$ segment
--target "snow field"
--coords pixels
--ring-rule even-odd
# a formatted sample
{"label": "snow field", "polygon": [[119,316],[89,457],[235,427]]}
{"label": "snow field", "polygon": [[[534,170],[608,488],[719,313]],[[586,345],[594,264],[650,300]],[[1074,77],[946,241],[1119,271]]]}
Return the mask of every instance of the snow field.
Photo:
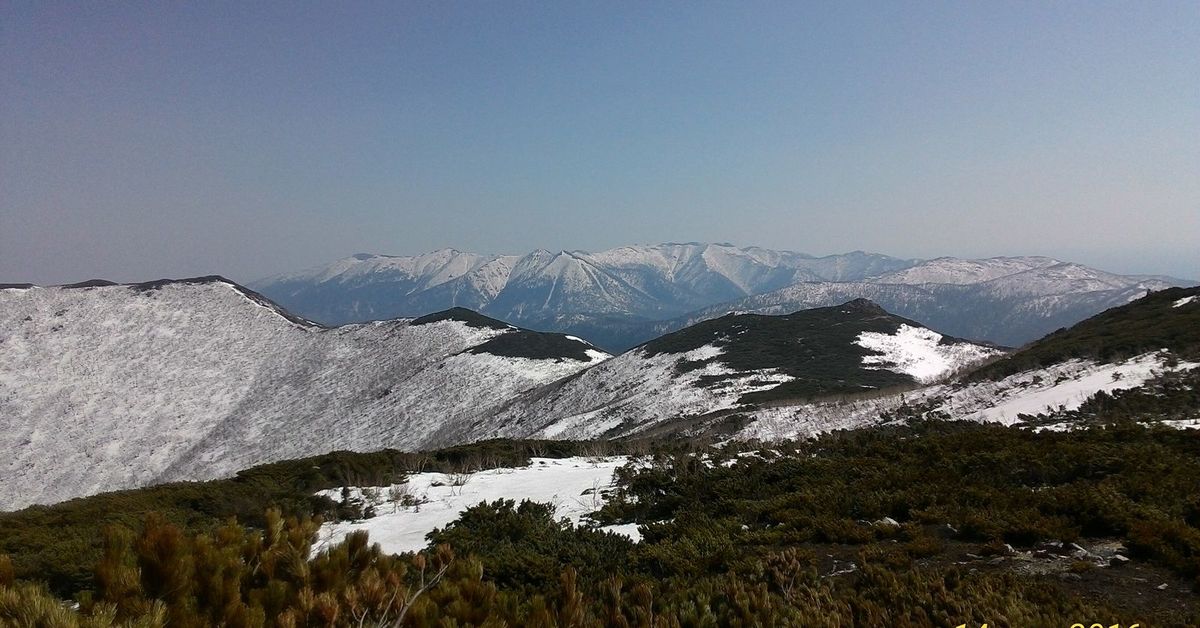
{"label": "snow field", "polygon": [[[554,505],[556,519],[568,519],[574,524],[588,524],[588,516],[601,508],[612,485],[615,471],[630,461],[626,456],[608,457],[532,458],[529,466],[516,468],[500,468],[465,474],[419,473],[410,475],[405,483],[383,487],[350,488],[351,497],[374,506],[377,516],[359,521],[326,523],[321,527],[314,551],[335,545],[353,531],[366,530],[372,542],[379,543],[384,551],[392,553],[415,552],[427,547],[426,535],[436,528],[443,528],[458,518],[463,511],[482,502],[492,502],[500,499],[527,500]],[[599,528],[624,535],[635,541],[640,539],[636,524],[622,524]],[[339,501],[343,493],[339,488],[316,493]],[[406,506],[390,499],[402,497],[414,505]]]}
{"label": "snow field", "polygon": [[930,383],[964,366],[1000,354],[998,350],[970,343],[939,344],[944,336],[929,329],[902,324],[893,335],[876,332],[862,332],[856,341],[859,346],[882,354],[865,356],[862,362],[870,368],[881,368],[909,375],[921,383]]}

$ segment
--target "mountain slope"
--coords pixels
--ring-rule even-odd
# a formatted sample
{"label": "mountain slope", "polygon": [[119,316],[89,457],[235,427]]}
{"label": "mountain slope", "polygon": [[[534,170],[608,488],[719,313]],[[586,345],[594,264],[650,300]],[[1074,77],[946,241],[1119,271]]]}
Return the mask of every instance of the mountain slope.
{"label": "mountain slope", "polygon": [[501,403],[530,388],[556,380],[608,357],[582,341],[522,330],[460,309],[427,318],[325,328],[287,314],[265,298],[218,277],[129,285],[94,284],[75,288],[11,288],[0,290],[0,510],[168,480],[218,477],[258,463],[336,450],[415,449],[467,438],[457,426],[489,414]]}
{"label": "mountain slope", "polygon": [[764,401],[805,398],[923,383],[1000,352],[993,349],[946,337],[909,320],[892,315],[864,299],[832,307],[803,311],[784,316],[730,315],[668,335],[558,382],[526,393],[509,405],[491,424],[501,427],[500,435],[563,438],[613,437],[644,431],[665,420],[702,415]]}
{"label": "mountain slope", "polygon": [[1068,329],[1058,330],[1014,354],[972,374],[974,379],[998,379],[1021,371],[1042,368],[1074,359],[1086,359],[1109,363],[1153,351],[1166,350],[1183,359],[1200,357],[1200,287],[1194,288],[1171,288],[1152,293],[1131,303],[1107,310]]}
{"label": "mountain slope", "polygon": [[457,306],[479,310],[503,288],[516,258],[512,256],[487,256],[448,249],[444,249],[418,256],[392,256],[361,253],[313,269],[277,276],[252,285],[290,311],[301,312],[307,317],[332,325],[420,315]]}
{"label": "mountain slope", "polygon": [[[1200,380],[1200,288],[1169,288],[1103,312],[1067,329],[1059,330],[1003,358],[980,367],[951,384],[939,384],[898,394],[825,402],[803,403],[752,410],[737,437],[769,440],[807,436],[833,429],[853,429],[917,417],[943,418],[1031,425],[1041,428],[1064,429],[1090,417],[1100,418],[1139,407],[1137,416],[1183,427],[1200,425],[1200,407],[1195,406],[1195,389]],[[1115,394],[1131,401],[1111,402]]]}

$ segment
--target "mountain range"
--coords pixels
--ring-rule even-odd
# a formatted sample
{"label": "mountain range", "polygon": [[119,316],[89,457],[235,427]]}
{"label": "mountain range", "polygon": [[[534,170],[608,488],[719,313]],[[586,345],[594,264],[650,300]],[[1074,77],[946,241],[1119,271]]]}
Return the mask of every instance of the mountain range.
{"label": "mountain range", "polygon": [[575,336],[527,330],[460,307],[420,317],[328,327],[295,315],[256,292],[216,276],[125,285],[96,281],[61,287],[0,285],[0,510],[170,481],[226,477],[253,465],[338,450],[425,449],[500,437],[592,439],[655,434],[710,435],[719,438],[784,438],[885,422],[914,412],[910,403],[942,417],[1013,422],[1019,415],[1077,406],[1094,392],[1136,387],[1164,372],[1192,367],[1196,352],[1200,289],[1167,289],[1130,303],[1014,353],[998,376],[949,384],[944,379],[1005,354],[1005,350],[948,336],[863,299],[780,315],[733,313],[696,323],[614,357]]}
{"label": "mountain range", "polygon": [[974,260],[943,258],[928,260],[902,259],[860,251],[823,257],[730,244],[672,243],[649,246],[627,246],[599,252],[538,250],[523,256],[489,256],[446,249],[419,256],[354,255],[314,269],[262,279],[250,285],[295,313],[329,325],[420,315],[460,306],[534,329],[574,334],[616,353],[661,335],[732,311],[775,314],[838,304],[858,298],[868,298],[895,314],[923,322],[951,335],[1015,347],[1155,290],[1195,283],[1168,277],[1119,275],[1046,257],[1002,257]]}
{"label": "mountain range", "polygon": [[484,312],[505,320],[527,320],[568,313],[629,316],[633,319],[660,319],[675,316],[712,304],[766,292],[802,281],[850,281],[912,266],[912,261],[859,252],[819,258],[796,253],[751,247],[739,248],[728,244],[674,243],[654,246],[629,246],[598,252],[537,250],[522,256],[488,256],[445,249],[418,256],[359,254],[313,269],[269,278],[250,284],[291,310],[305,313],[329,325],[416,315],[458,306]]}

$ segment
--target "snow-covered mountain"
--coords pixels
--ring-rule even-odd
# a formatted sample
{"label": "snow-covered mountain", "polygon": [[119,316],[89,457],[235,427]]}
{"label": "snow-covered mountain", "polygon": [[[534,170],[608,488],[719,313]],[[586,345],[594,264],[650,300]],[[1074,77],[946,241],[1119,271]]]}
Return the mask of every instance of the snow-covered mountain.
{"label": "snow-covered mountain", "polygon": [[544,321],[558,315],[582,313],[592,316],[616,315],[635,319],[660,319],[676,316],[707,305],[773,290],[800,281],[834,281],[855,280],[908,267],[916,262],[861,252],[819,258],[792,252],[724,244],[672,243],[650,246],[627,246],[599,252],[537,250],[522,256],[486,256],[447,249],[412,257],[360,254],[302,272],[283,275],[255,282],[251,285],[290,310],[328,324],[335,324],[418,315],[458,305],[514,322]]}
{"label": "snow-covered mountain", "polygon": [[858,297],[873,300],[889,310],[957,336],[1016,346],[1157,289],[1191,283],[1164,277],[1124,276],[1046,257],[1002,257],[974,260],[951,258],[905,260],[860,251],[820,258],[793,252],[721,244],[673,244],[626,246],[599,252],[538,250],[523,256],[488,256],[444,250],[416,257],[397,257],[361,254],[307,271],[266,279],[252,285],[297,314],[331,324],[420,315],[458,305],[531,328],[574,334],[613,351],[621,351],[666,333],[734,310],[781,314],[807,308],[832,306]]}
{"label": "snow-covered mountain", "polygon": [[519,260],[519,256],[487,256],[445,249],[418,256],[394,256],[360,253],[317,268],[277,276],[251,285],[290,310],[331,325],[422,315],[456,306],[479,311],[503,289],[514,266]]}
{"label": "snow-covered mountain", "polygon": [[[214,478],[264,462],[338,450],[416,449],[466,441],[463,426],[484,419],[520,393],[574,373],[610,357],[579,339],[522,330],[462,309],[420,318],[326,328],[286,313],[265,298],[219,277],[129,285],[91,282],[74,287],[0,288],[0,510],[172,480]],[[466,267],[447,262],[440,272],[455,273]]]}
{"label": "snow-covered mountain", "polygon": [[617,437],[644,432],[667,420],[682,421],[718,412],[750,408],[759,403],[775,403],[928,383],[1002,352],[995,349],[944,336],[910,320],[892,315],[867,300],[855,300],[838,306],[803,311],[784,316],[730,315],[669,334],[563,380],[522,395],[490,423],[508,436],[581,439]]}

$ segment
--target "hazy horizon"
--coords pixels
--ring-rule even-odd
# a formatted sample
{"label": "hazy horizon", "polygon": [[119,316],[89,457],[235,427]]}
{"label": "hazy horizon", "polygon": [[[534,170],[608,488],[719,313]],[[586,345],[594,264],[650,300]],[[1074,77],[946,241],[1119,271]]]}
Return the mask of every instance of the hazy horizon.
{"label": "hazy horizon", "polygon": [[818,255],[863,250],[907,258],[1044,255],[1124,274],[1161,274],[1200,280],[1200,4],[1191,2],[1026,4],[864,3],[826,5],[586,2],[465,4],[400,3],[195,5],[10,2],[0,6],[0,245],[0,281],[58,284],[97,278],[125,281],[220,274],[243,283],[362,252],[408,255],[449,247],[484,253],[523,253],[537,248],[594,251],[630,244],[675,241],[730,242]]}

